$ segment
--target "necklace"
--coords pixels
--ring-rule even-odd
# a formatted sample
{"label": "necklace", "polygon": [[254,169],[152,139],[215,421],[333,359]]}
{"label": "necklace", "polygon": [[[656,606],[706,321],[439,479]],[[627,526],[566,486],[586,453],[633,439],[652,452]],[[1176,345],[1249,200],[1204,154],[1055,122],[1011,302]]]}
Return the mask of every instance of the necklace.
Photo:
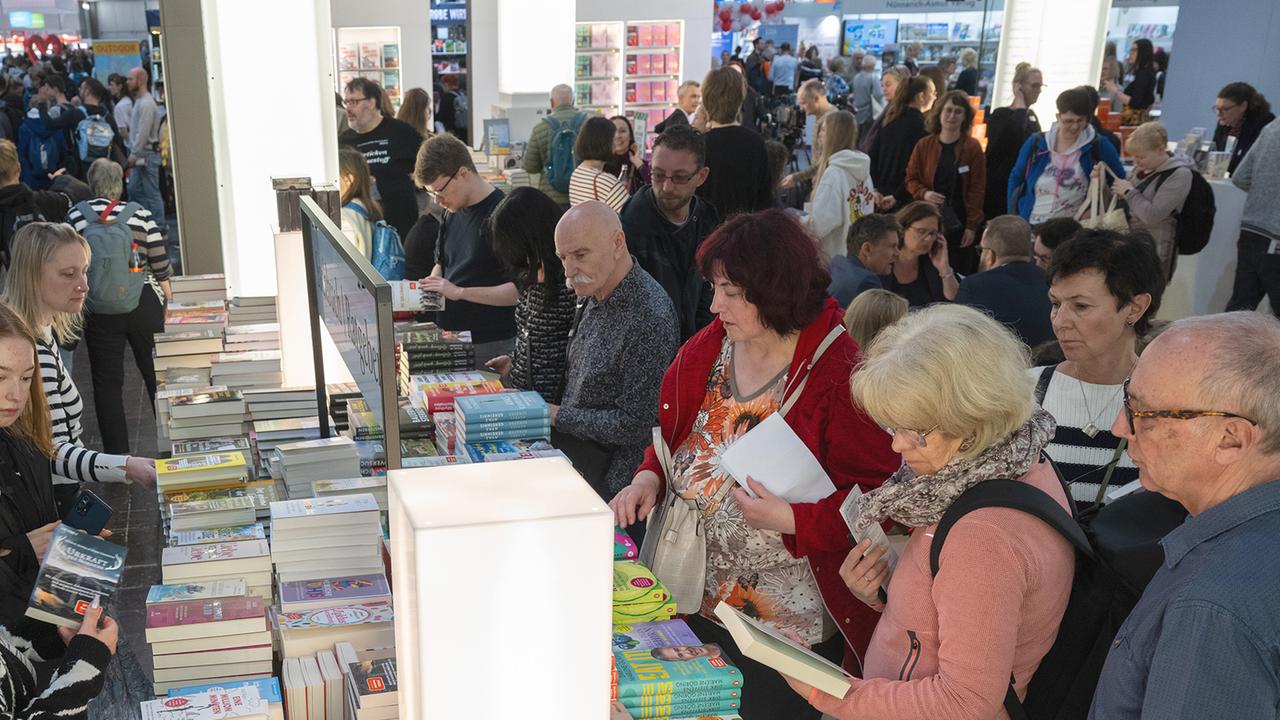
{"label": "necklace", "polygon": [[1122,384],[1109,399],[1104,403],[1102,408],[1097,413],[1093,413],[1089,408],[1083,381],[1076,379],[1082,396],[1086,414],[1089,420],[1081,430],[1091,439],[1096,437],[1101,430],[1096,424],[1098,417],[1123,389]]}

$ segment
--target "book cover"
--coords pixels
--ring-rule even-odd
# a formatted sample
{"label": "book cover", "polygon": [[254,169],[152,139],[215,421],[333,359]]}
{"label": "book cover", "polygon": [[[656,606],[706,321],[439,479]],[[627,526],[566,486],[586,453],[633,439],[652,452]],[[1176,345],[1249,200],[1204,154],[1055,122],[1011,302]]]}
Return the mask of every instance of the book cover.
{"label": "book cover", "polygon": [[359,49],[357,43],[344,43],[339,46],[339,69],[343,71],[357,70],[359,67]]}
{"label": "book cover", "polygon": [[244,471],[245,463],[243,454],[237,453],[217,453],[198,455],[190,455],[181,457],[156,460],[156,467],[159,484],[163,485],[167,479],[181,480],[181,476],[188,474],[209,474],[225,470],[229,476]]}
{"label": "book cover", "polygon": [[379,508],[373,496],[367,493],[351,495],[278,501],[271,504],[271,512],[273,520],[319,516],[326,516],[364,512],[378,512]]}
{"label": "book cover", "polygon": [[592,63],[591,55],[577,55],[575,58],[575,79],[582,79],[590,76]]}
{"label": "book cover", "polygon": [[384,575],[379,574],[353,576],[302,581],[284,582],[280,583],[280,602],[283,607],[303,603],[338,601],[340,605],[351,605],[360,604],[376,598],[386,600],[392,593]]}
{"label": "book cover", "polygon": [[153,629],[205,624],[217,622],[251,619],[265,617],[265,606],[263,598],[253,595],[246,596],[193,600],[151,605],[147,607],[146,628]]}
{"label": "book cover", "polygon": [[637,57],[637,61],[635,75],[644,76],[652,74],[652,54],[648,53],[640,53]]}
{"label": "book cover", "polygon": [[484,429],[458,428],[457,440],[468,444],[481,443],[496,443],[506,441],[513,441],[550,440],[550,425],[523,425],[517,427],[494,429]]}
{"label": "book cover", "polygon": [[352,494],[361,492],[380,493],[386,493],[387,481],[385,477],[361,477],[356,478],[321,480],[312,480],[312,490],[317,495]]}
{"label": "book cover", "polygon": [[298,612],[275,612],[275,624],[282,630],[290,631],[351,626],[379,623],[389,623],[394,619],[392,607],[389,603],[368,603]]}
{"label": "book cover", "polygon": [[669,594],[650,569],[641,563],[633,561],[616,561],[613,565],[613,602],[614,606],[647,603],[663,603],[669,599]]}
{"label": "book cover", "polygon": [[637,42],[640,47],[651,47],[653,44],[653,25],[646,23],[635,26],[637,33]]}
{"label": "book cover", "polygon": [[676,616],[676,604],[674,600],[669,600],[664,602],[660,602],[613,606],[612,613],[612,622],[616,625],[669,620]]}
{"label": "book cover", "polygon": [[677,695],[655,696],[640,698],[623,698],[619,700],[632,716],[633,720],[666,720],[670,718],[694,718],[702,720],[701,716],[708,711],[717,713],[738,710],[741,706],[740,698],[722,695],[715,697],[699,696],[696,700]]}
{"label": "book cover", "polygon": [[396,704],[398,691],[398,677],[396,671],[396,662],[394,657],[356,661],[347,665],[347,671],[360,708],[389,706]]}
{"label": "book cover", "polygon": [[243,496],[230,497],[196,500],[185,502],[174,502],[169,505],[170,517],[175,520],[189,517],[214,513],[229,512],[255,509],[255,504],[252,498]]}
{"label": "book cover", "polygon": [[591,49],[591,26],[583,24],[578,24],[575,28],[575,49]]}
{"label": "book cover", "polygon": [[636,75],[638,71],[639,55],[633,53],[630,53],[625,56],[625,73],[628,75]]}
{"label": "book cover", "polygon": [[168,692],[169,697],[189,695],[215,689],[224,689],[229,690],[244,687],[254,687],[258,692],[260,697],[269,703],[276,704],[282,703],[282,698],[279,680],[273,676],[267,678],[218,682],[214,683],[176,688],[171,688]]}
{"label": "book cover", "polygon": [[399,45],[395,43],[387,43],[382,45],[382,66],[384,69],[389,68],[400,68],[400,52]]}
{"label": "book cover", "polygon": [[269,714],[268,701],[261,696],[256,686],[244,686],[233,688],[218,687],[187,694],[141,702],[141,720],[221,720],[225,718],[267,718]]}
{"label": "book cover", "polygon": [[376,69],[380,68],[381,62],[381,46],[377,43],[359,43],[360,61],[360,69],[365,70]]}
{"label": "book cover", "polygon": [[668,43],[667,32],[667,25],[664,23],[656,23],[651,25],[652,41],[652,45],[656,47],[665,47]]}
{"label": "book cover", "polygon": [[202,454],[238,451],[248,451],[250,447],[248,439],[243,437],[227,437],[173,442],[171,446],[171,454],[176,455]]}
{"label": "book cover", "polygon": [[200,501],[212,501],[234,499],[249,499],[257,510],[266,511],[271,502],[276,500],[275,483],[269,480],[258,480],[250,482],[241,482],[236,484],[218,488],[180,489],[164,493],[161,498],[162,505],[185,504]]}
{"label": "book cover", "polygon": [[214,562],[224,560],[263,557],[269,557],[270,549],[266,540],[251,540],[250,541],[228,542],[162,548],[162,565],[171,565]]}
{"label": "book cover", "polygon": [[743,684],[741,672],[729,662],[722,649],[716,644],[701,644],[681,648],[685,660],[668,660],[658,659],[672,655],[668,649],[639,649],[613,652],[614,670],[617,676],[613,695],[621,700],[630,697],[638,698],[647,695],[678,695],[695,700],[700,692],[715,697],[727,689],[740,688]]}
{"label": "book cover", "polygon": [[714,612],[729,631],[742,654],[752,659],[837,697],[844,697],[850,688],[849,675],[839,666],[818,655],[811,650],[792,641],[776,630],[744,614],[724,602],[719,602]]}
{"label": "book cover", "polygon": [[146,599],[147,604],[170,602],[178,602],[244,596],[247,590],[244,580],[221,580],[213,582],[205,583],[164,584],[151,586]]}
{"label": "book cover", "polygon": [[213,403],[228,402],[234,402],[242,399],[241,393],[236,390],[222,390],[207,392],[195,393],[174,397],[170,401],[170,407],[176,407],[202,405]]}
{"label": "book cover", "polygon": [[638,549],[635,543],[625,530],[615,527],[614,532],[614,561],[627,560],[635,560],[638,556]]}
{"label": "book cover", "polygon": [[417,280],[394,280],[390,282],[392,293],[392,311],[405,312],[437,311],[444,309],[445,303],[444,297],[440,293],[425,291]]}
{"label": "book cover", "polygon": [[169,536],[170,546],[184,546],[262,540],[266,538],[264,526],[260,523],[232,527],[171,532]]}
{"label": "book cover", "polygon": [[90,535],[65,525],[60,525],[54,529],[33,589],[26,614],[31,617],[70,628],[79,628],[85,611],[96,600],[105,605],[107,600],[112,597],[119,585],[127,552],[125,548],[95,535]]}
{"label": "book cover", "polygon": [[683,620],[666,620],[662,621],[628,624],[618,624],[613,627],[612,651],[643,650],[687,646],[697,646],[703,644]]}
{"label": "book cover", "polygon": [[550,418],[549,406],[539,393],[532,391],[521,391],[457,397],[454,401],[455,413],[465,418],[465,422],[471,423],[498,422],[511,422]]}

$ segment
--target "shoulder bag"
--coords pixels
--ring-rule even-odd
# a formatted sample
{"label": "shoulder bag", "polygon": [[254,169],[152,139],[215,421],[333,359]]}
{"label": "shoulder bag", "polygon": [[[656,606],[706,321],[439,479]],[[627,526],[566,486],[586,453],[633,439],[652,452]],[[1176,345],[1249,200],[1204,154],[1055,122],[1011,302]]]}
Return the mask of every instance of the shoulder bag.
{"label": "shoulder bag", "polygon": [[[670,592],[680,614],[691,614],[699,611],[703,599],[706,571],[705,520],[710,516],[699,509],[695,500],[682,497],[673,488],[673,467],[671,453],[659,426],[653,429],[653,444],[665,477],[666,494],[649,519],[651,525],[645,536],[639,559],[649,567]],[[784,417],[803,393],[809,372],[828,348],[845,331],[843,327],[834,327],[820,345],[805,368],[805,373],[778,411]],[[706,505],[714,509],[738,483],[727,477]]]}
{"label": "shoulder bag", "polygon": [[[1106,190],[1104,179],[1090,179],[1086,201],[1076,213],[1075,218],[1084,228],[1129,232],[1129,225],[1125,210],[1118,206],[1118,194],[1112,192],[1110,203],[1104,205],[1103,196]],[[1099,163],[1104,175],[1116,176],[1109,166]]]}

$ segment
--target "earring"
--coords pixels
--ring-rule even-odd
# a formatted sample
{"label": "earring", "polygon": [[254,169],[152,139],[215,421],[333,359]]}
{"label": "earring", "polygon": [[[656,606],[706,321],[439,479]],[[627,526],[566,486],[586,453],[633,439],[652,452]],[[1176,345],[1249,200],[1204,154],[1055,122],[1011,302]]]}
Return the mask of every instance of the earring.
{"label": "earring", "polygon": [[959,447],[959,452],[967,452],[972,449],[975,442],[975,438],[969,437],[963,441]]}
{"label": "earring", "polygon": [[1126,322],[1128,326],[1132,326],[1137,322],[1133,319],[1131,318],[1126,320]]}

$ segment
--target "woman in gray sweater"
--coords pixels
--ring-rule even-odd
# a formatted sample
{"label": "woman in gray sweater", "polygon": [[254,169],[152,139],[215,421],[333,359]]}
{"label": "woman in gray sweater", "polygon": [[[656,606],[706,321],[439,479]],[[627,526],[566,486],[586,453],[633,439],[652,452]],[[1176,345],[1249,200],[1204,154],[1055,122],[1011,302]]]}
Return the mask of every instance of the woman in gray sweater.
{"label": "woman in gray sweater", "polygon": [[1145,232],[1152,237],[1167,282],[1171,277],[1176,263],[1177,251],[1175,238],[1177,221],[1176,214],[1181,211],[1190,190],[1194,169],[1191,162],[1185,156],[1167,152],[1167,131],[1161,123],[1154,121],[1138,126],[1125,143],[1125,148],[1134,160],[1136,173],[1134,180],[1116,179],[1112,186],[1113,192],[1121,193],[1129,208],[1130,229],[1134,232]]}

